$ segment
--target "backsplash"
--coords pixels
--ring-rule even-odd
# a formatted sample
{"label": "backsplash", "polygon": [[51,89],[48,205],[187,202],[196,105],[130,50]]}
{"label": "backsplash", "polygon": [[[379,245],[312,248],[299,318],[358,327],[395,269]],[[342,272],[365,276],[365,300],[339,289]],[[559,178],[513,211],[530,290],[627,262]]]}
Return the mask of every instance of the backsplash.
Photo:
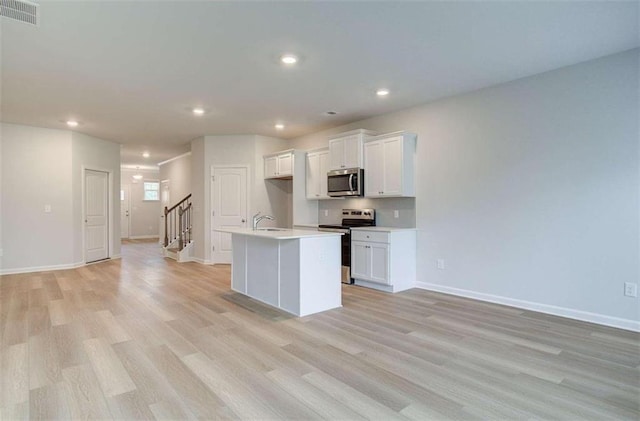
{"label": "backsplash", "polygon": [[[416,223],[415,198],[379,198],[375,199],[365,198],[350,198],[331,200],[319,200],[319,217],[318,219],[320,224],[333,224],[340,223],[342,219],[341,210],[347,208],[359,209],[364,208],[372,208],[376,210],[376,224],[379,226],[399,228],[414,228]],[[398,210],[398,218],[394,218],[394,211]],[[324,215],[327,210],[327,216]]]}

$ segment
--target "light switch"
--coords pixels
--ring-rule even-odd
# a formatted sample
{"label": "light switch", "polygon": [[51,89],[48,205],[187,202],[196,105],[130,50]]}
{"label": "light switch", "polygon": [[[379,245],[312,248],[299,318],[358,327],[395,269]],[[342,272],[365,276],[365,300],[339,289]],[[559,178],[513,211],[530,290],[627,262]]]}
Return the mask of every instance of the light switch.
{"label": "light switch", "polygon": [[328,215],[328,210],[324,210],[324,216],[327,217]]}
{"label": "light switch", "polygon": [[399,210],[394,210],[394,218],[397,218],[395,219],[399,218]]}
{"label": "light switch", "polygon": [[46,204],[44,207],[44,212],[47,213],[51,213],[52,211],[51,205],[50,204]]}

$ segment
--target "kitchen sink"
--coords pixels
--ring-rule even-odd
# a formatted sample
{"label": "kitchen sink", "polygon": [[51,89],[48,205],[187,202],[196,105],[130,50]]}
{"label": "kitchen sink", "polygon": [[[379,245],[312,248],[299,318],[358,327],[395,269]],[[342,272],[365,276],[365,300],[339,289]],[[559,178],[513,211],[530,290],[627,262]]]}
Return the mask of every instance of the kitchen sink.
{"label": "kitchen sink", "polygon": [[258,231],[284,231],[287,229],[279,228],[258,228]]}

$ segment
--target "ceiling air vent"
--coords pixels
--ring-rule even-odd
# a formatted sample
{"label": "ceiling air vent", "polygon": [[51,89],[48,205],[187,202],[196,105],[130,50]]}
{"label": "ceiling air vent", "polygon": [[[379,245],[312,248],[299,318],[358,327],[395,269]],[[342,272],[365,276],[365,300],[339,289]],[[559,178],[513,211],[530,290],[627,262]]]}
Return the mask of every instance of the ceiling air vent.
{"label": "ceiling air vent", "polygon": [[25,0],[0,0],[0,16],[2,16],[22,22],[38,26],[39,22],[39,5]]}

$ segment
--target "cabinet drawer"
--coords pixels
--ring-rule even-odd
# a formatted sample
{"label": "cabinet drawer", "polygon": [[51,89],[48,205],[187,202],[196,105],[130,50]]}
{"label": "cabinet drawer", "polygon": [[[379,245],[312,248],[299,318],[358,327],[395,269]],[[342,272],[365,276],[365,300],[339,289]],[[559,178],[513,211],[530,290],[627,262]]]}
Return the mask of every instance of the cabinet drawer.
{"label": "cabinet drawer", "polygon": [[364,231],[352,230],[351,234],[353,242],[354,241],[376,242],[383,243],[389,243],[389,239],[390,233],[386,232],[370,231]]}

